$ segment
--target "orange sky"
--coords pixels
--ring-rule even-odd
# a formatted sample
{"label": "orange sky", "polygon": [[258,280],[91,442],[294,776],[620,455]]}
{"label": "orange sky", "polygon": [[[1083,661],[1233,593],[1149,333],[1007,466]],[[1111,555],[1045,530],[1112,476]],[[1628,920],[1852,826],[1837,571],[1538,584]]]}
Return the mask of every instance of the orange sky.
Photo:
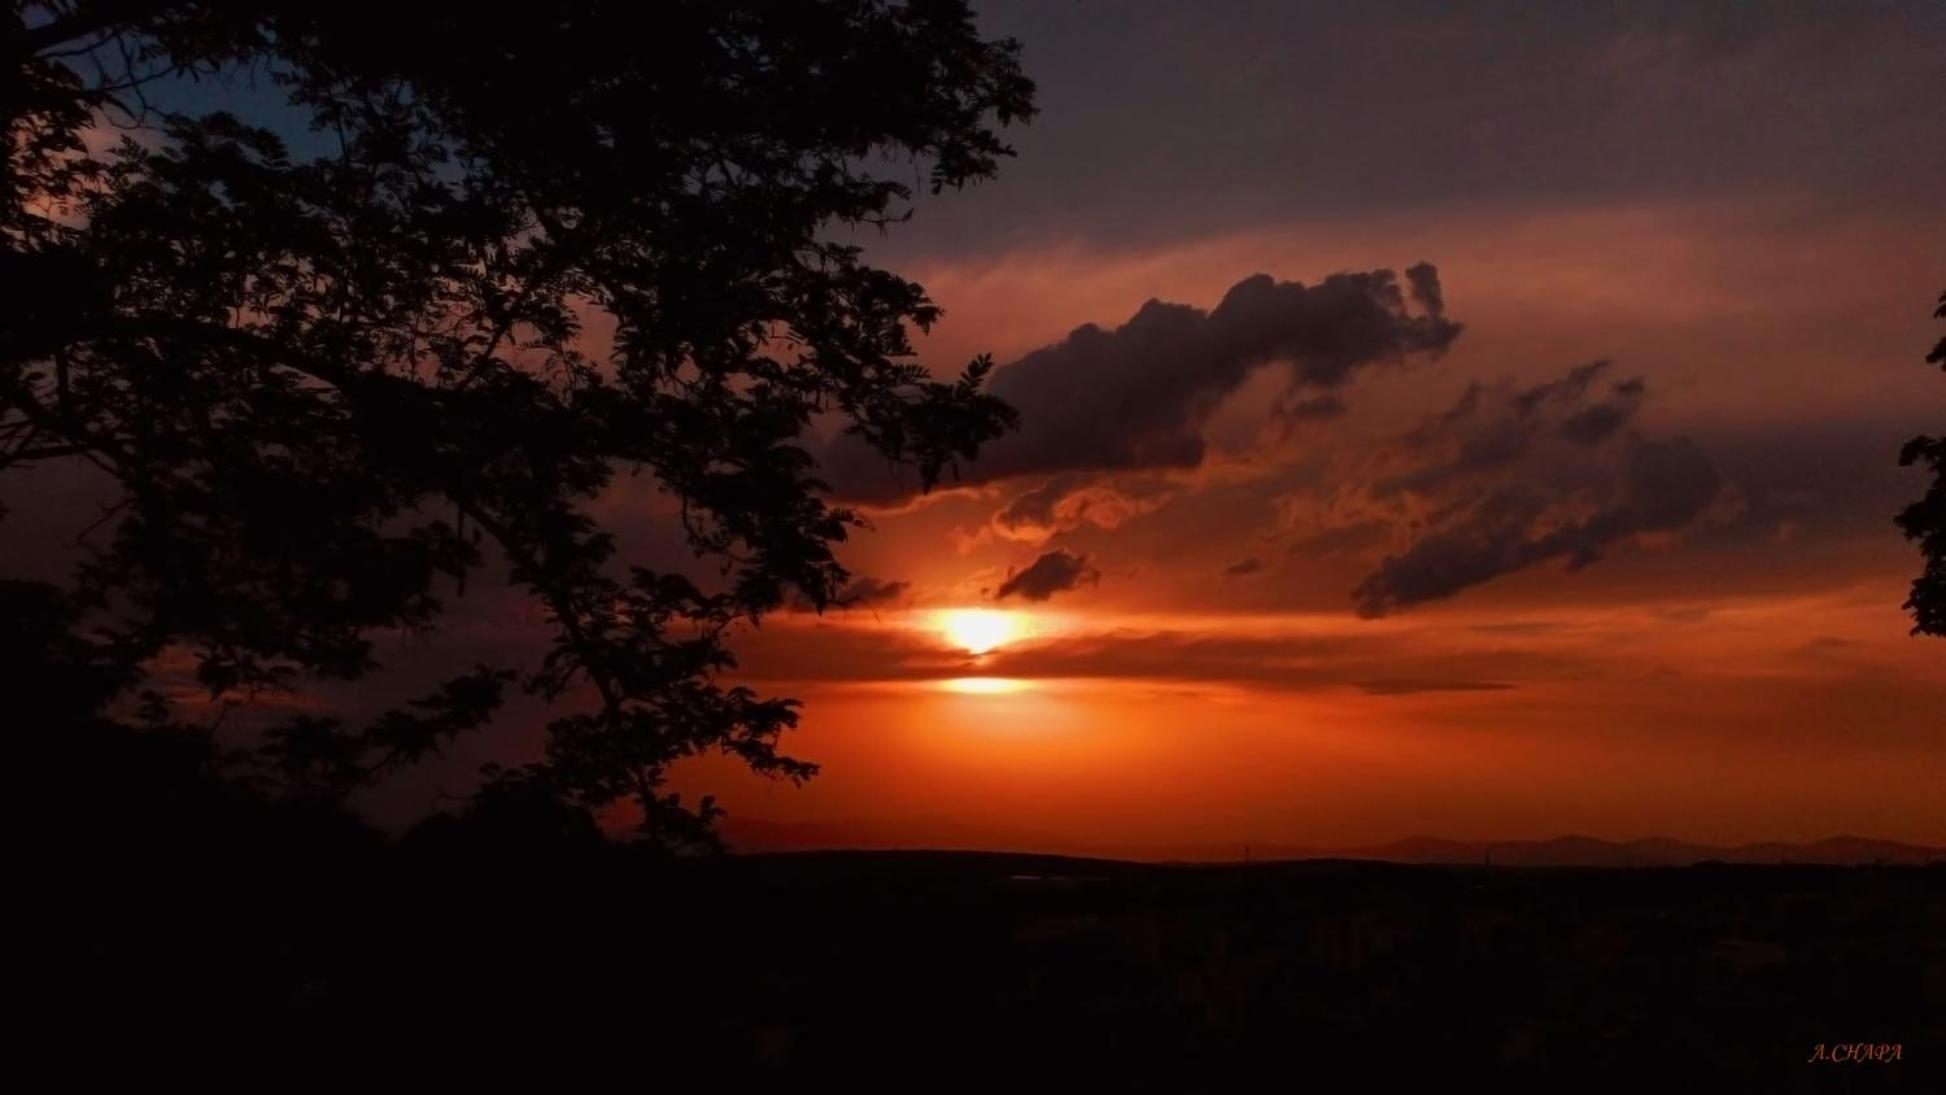
{"label": "orange sky", "polygon": [[[1270,366],[1211,417],[1205,437],[1227,434],[1200,466],[1092,477],[1135,504],[1079,509],[1053,527],[1003,528],[994,516],[1045,477],[1010,478],[870,512],[876,526],[844,555],[856,572],[911,585],[897,599],[831,617],[784,619],[742,644],[749,673],[807,702],[790,750],[825,767],[805,788],[772,786],[704,761],[677,782],[718,793],[745,844],[1021,847],[1130,854],[1239,854],[1244,844],[1339,848],[1425,833],[1464,839],[1666,835],[1721,843],[1859,833],[1938,844],[1946,834],[1946,644],[1912,637],[1899,606],[1918,561],[1889,518],[1920,482],[1893,464],[1899,440],[1946,416],[1946,393],[1919,360],[1932,337],[1925,303],[1946,246],[1946,224],[1861,211],[1811,216],[1801,204],[1673,202],[1443,221],[1405,216],[1273,226],[1146,251],[1062,245],[914,269],[949,311],[927,348],[952,361],[990,347],[1005,361],[1090,319],[1112,328],[1152,296],[1210,307],[1230,283],[1255,270],[1309,282],[1335,270],[1436,261],[1450,313],[1468,326],[1446,357],[1360,378],[1346,392],[1354,411],[1312,433],[1266,441],[1259,413],[1276,386]],[[1349,594],[1374,555],[1303,547],[1316,508],[1289,502],[1289,469],[1386,442],[1478,381],[1532,385],[1599,356],[1650,387],[1636,424],[1653,435],[1692,437],[1726,475],[1725,496],[1706,518],[1673,533],[1627,538],[1576,572],[1550,559],[1378,621],[1353,614]],[[1088,557],[1100,578],[1044,603],[1004,602],[1027,634],[980,658],[965,658],[935,624],[941,608],[989,605],[998,582],[1054,548]],[[997,692],[954,687],[963,676],[1011,681]],[[1245,557],[1263,562],[1247,577],[1223,572]]]}
{"label": "orange sky", "polygon": [[747,648],[754,668],[815,644],[828,664],[867,679],[797,684],[807,713],[791,749],[825,769],[802,789],[741,776],[730,762],[701,761],[678,782],[717,792],[749,842],[1013,847],[1156,854],[1252,843],[1334,848],[1429,832],[1461,838],[1524,838],[1574,832],[1624,838],[1655,833],[1723,843],[1859,832],[1936,843],[1946,832],[1936,788],[1946,784],[1937,717],[1946,701],[1935,652],[1909,639],[1883,599],[1896,583],[1869,583],[1816,595],[1727,596],[1672,604],[1567,605],[1429,612],[1403,623],[1324,617],[1143,617],[1080,609],[1049,620],[1021,611],[1019,625],[1043,630],[977,658],[953,650],[933,611],[919,609],[784,623]]}
{"label": "orange sky", "polygon": [[[911,222],[860,238],[868,257],[925,286],[946,317],[919,341],[922,361],[940,375],[989,352],[1024,428],[930,496],[821,436],[810,441],[837,493],[872,522],[839,556],[875,596],[846,612],[785,612],[737,639],[738,681],[805,701],[784,750],[823,767],[804,787],[763,782],[722,758],[699,758],[674,774],[685,794],[716,793],[743,846],[904,845],[1220,856],[1266,846],[1337,848],[1424,834],[1463,839],[1666,836],[1716,842],[1864,835],[1946,844],[1946,640],[1911,638],[1900,603],[1920,561],[1891,518],[1924,487],[1895,457],[1907,436],[1946,429],[1946,382],[1920,359],[1939,336],[1931,305],[1946,281],[1946,129],[1946,13],[1933,4],[1701,6],[1679,2],[1549,5],[1056,4],[987,0],[982,28],[1021,37],[1042,108],[995,182],[919,201]],[[531,662],[544,629],[538,608],[480,584],[428,640],[401,641],[381,654],[418,681],[474,661]],[[522,699],[498,727],[366,799],[374,817],[407,820],[449,804],[481,763],[531,757],[547,713]],[[646,478],[624,480],[598,506],[631,562],[694,569],[664,500]],[[10,497],[27,572],[73,534],[57,507],[86,483]],[[939,623],[943,611],[1005,612],[1011,634],[977,657]],[[1437,293],[1408,270],[1435,265]],[[360,690],[332,701],[383,706]]]}

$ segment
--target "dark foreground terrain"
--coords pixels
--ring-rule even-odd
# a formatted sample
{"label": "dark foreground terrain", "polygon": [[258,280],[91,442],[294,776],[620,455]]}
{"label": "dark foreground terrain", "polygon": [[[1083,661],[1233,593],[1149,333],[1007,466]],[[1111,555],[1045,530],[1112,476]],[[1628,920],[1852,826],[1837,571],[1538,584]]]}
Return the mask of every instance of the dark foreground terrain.
{"label": "dark foreground terrain", "polygon": [[415,1057],[458,1073],[517,1059],[542,1059],[565,1090],[582,1071],[620,1065],[636,1087],[707,1073],[698,1090],[1135,1090],[1388,1090],[1404,1078],[1452,1083],[1479,1074],[1581,1090],[1937,1090],[1946,1031],[1946,868],[1698,865],[1620,870],[1478,868],[1312,861],[1197,868],[982,853],[837,853],[668,861],[617,849],[517,849],[428,839],[388,846],[321,840],[314,852],[186,857],[149,847],[63,889],[60,914],[81,938],[52,1014],[68,1039],[141,1053],[153,1076],[267,1061],[275,1078]]}

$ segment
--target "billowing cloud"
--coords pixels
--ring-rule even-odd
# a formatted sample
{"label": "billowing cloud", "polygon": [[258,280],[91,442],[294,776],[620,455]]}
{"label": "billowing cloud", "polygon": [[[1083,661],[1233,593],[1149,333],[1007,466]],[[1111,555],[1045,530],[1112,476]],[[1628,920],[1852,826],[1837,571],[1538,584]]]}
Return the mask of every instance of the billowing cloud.
{"label": "billowing cloud", "polygon": [[1416,460],[1410,469],[1378,481],[1373,490],[1382,497],[1401,494],[1434,495],[1447,486],[1468,483],[1525,461],[1538,450],[1558,448],[1550,442],[1561,441],[1584,447],[1598,446],[1626,425],[1639,408],[1647,389],[1640,377],[1617,382],[1597,394],[1596,381],[1612,369],[1612,362],[1600,360],[1568,370],[1560,379],[1527,388],[1490,387],[1472,383],[1454,406],[1403,437],[1402,449]]}
{"label": "billowing cloud", "polygon": [[1654,440],[1628,428],[1647,391],[1641,379],[1606,381],[1611,363],[1599,361],[1570,370],[1558,380],[1528,388],[1471,386],[1453,407],[1402,438],[1392,458],[1403,465],[1363,487],[1363,513],[1351,527],[1388,526],[1408,539],[1403,548],[1384,558],[1353,592],[1360,615],[1375,616],[1445,596],[1545,561],[1562,559],[1571,571],[1598,561],[1609,546],[1635,536],[1676,533],[1703,517],[1724,493],[1725,482],[1712,460],[1688,439]]}
{"label": "billowing cloud", "polygon": [[996,372],[992,391],[1021,411],[1022,430],[994,445],[976,469],[981,478],[1066,470],[1196,466],[1204,457],[1203,422],[1252,370],[1271,361],[1289,362],[1296,386],[1328,390],[1342,385],[1360,366],[1445,350],[1459,334],[1460,326],[1447,320],[1438,304],[1436,269],[1423,263],[1409,273],[1414,286],[1431,286],[1432,296],[1414,288],[1422,313],[1410,315],[1396,276],[1390,270],[1332,275],[1313,287],[1256,274],[1235,284],[1213,311],[1152,300],[1121,326],[1109,331],[1090,324]]}
{"label": "billowing cloud", "polygon": [[1100,573],[1087,556],[1070,553],[1064,550],[1055,550],[1043,554],[1027,567],[1011,574],[996,591],[995,598],[1002,599],[1017,595],[1029,601],[1045,601],[1057,593],[1072,590],[1084,584],[1093,584],[1099,581]]}
{"label": "billowing cloud", "polygon": [[1054,534],[1089,524],[1102,529],[1116,529],[1131,518],[1156,510],[1168,502],[1172,494],[1165,486],[1151,481],[1099,482],[1082,473],[1063,473],[1016,495],[991,518],[994,531],[1004,538],[1038,544]]}
{"label": "billowing cloud", "polygon": [[[978,460],[961,469],[962,482],[984,482],[1023,475],[1196,467],[1207,450],[1202,428],[1221,403],[1257,369],[1274,361],[1288,364],[1291,390],[1278,404],[1294,417],[1317,418],[1341,412],[1342,404],[1329,396],[1364,366],[1445,352],[1462,328],[1445,317],[1436,268],[1423,262],[1405,271],[1409,294],[1393,270],[1334,274],[1311,286],[1258,274],[1236,283],[1213,310],[1152,299],[1123,324],[1108,331],[1092,323],[995,371],[990,390],[1020,411],[1021,428],[985,447]],[[829,448],[822,460],[825,477],[843,495],[870,499],[907,489],[848,438]]]}

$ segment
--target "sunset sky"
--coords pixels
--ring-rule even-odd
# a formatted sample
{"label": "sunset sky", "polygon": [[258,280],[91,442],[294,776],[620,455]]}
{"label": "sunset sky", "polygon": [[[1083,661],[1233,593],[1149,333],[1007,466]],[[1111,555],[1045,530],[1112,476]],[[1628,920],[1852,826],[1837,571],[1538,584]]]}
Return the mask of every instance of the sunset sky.
{"label": "sunset sky", "polygon": [[[1930,5],[1485,7],[1106,4],[986,4],[986,28],[1020,37],[1044,107],[997,183],[929,202],[872,253],[925,285],[948,314],[922,348],[940,366],[992,351],[1025,426],[967,473],[974,485],[913,500],[884,469],[847,469],[877,528],[844,557],[884,598],[842,614],[781,620],[741,646],[747,667],[808,701],[793,750],[825,767],[804,789],[768,786],[707,765],[735,819],[771,821],[765,839],[1091,848],[1269,842],[1330,847],[1426,833],[1475,838],[1667,835],[1724,842],[1854,832],[1938,842],[1946,826],[1946,648],[1909,635],[1899,605],[1918,561],[1889,518],[1921,485],[1895,465],[1899,442],[1946,417],[1946,390],[1923,362],[1946,251],[1946,11]],[[1255,275],[1307,286],[1235,335],[1208,313]],[[1336,274],[1398,271],[1393,308],[1303,297]],[[975,605],[1000,610],[1013,634],[988,654],[967,655],[941,613]],[[1431,330],[1404,270],[1432,263],[1453,337]]]}
{"label": "sunset sky", "polygon": [[828,448],[825,465],[876,526],[845,554],[868,605],[777,620],[740,644],[748,673],[807,701],[791,751],[825,767],[805,788],[771,785],[707,761],[680,782],[718,791],[747,840],[1121,850],[1351,845],[1426,833],[1466,839],[1662,835],[1722,842],[1860,833],[1938,843],[1946,824],[1946,644],[1910,636],[1899,606],[1919,561],[1889,520],[1923,481],[1895,465],[1899,443],[1946,420],[1946,386],[1920,359],[1937,337],[1929,306],[1946,278],[1946,10],[1934,4],[1533,6],[986,3],[984,27],[1020,37],[1044,107],[997,182],[927,202],[870,253],[926,286],[947,314],[921,348],[937,369],[989,351],[1025,425],[949,488],[921,498],[887,469]]}
{"label": "sunset sky", "polygon": [[[715,793],[743,846],[931,846],[1217,857],[1252,847],[1340,848],[1426,834],[1462,839],[1665,836],[1724,843],[1851,834],[1946,843],[1946,640],[1911,637],[1900,605],[1920,560],[1891,520],[1924,486],[1896,457],[1905,438],[1946,427],[1946,381],[1921,359],[1941,333],[1931,311],[1946,276],[1946,8],[1936,3],[1515,5],[984,1],[982,30],[1019,37],[1041,109],[994,181],[919,201],[909,223],[858,235],[870,259],[924,285],[946,315],[919,343],[922,361],[942,375],[987,352],[1023,426],[933,493],[833,436],[813,440],[831,488],[872,522],[840,556],[857,577],[851,609],[782,612],[736,642],[743,682],[805,702],[784,751],[823,766],[803,787],[755,778],[729,758],[694,760],[673,781],[687,793]],[[483,760],[521,756],[543,715],[536,709],[378,794],[376,815],[421,813]],[[438,656],[459,661],[537,633],[533,606],[489,592],[470,596]],[[600,503],[638,556],[677,561],[665,505],[642,479]]]}

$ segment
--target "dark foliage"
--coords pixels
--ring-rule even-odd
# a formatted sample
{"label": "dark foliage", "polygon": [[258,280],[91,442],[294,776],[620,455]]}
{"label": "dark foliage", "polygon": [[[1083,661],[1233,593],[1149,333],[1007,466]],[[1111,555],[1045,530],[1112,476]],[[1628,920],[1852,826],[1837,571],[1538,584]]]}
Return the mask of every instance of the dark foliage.
{"label": "dark foliage", "polygon": [[[1902,448],[1900,466],[1922,465],[1930,468],[1935,478],[1924,496],[1906,507],[1895,519],[1907,538],[1918,543],[1925,564],[1921,574],[1914,581],[1905,607],[1915,618],[1913,633],[1946,637],[1946,435],[1914,437]],[[1946,336],[1942,338],[1925,360],[1939,365],[1946,372]],[[1934,317],[1946,319],[1946,292],[1941,293]]]}
{"label": "dark foliage", "polygon": [[[848,581],[832,549],[861,518],[827,503],[800,436],[826,413],[932,485],[1012,423],[1011,409],[983,392],[988,360],[940,382],[914,361],[908,333],[939,314],[920,287],[867,264],[829,229],[900,220],[913,188],[870,164],[924,166],[934,193],[991,175],[1008,150],[995,131],[1033,112],[1014,42],[982,40],[960,0],[684,0],[656,5],[585,0],[525,5],[70,0],[17,4],[5,27],[7,162],[0,225],[0,472],[83,460],[114,485],[113,504],[64,590],[19,581],[0,588],[0,617],[29,666],[8,702],[53,729],[177,731],[192,720],[147,686],[163,661],[190,664],[208,706],[378,673],[375,634],[429,632],[471,572],[505,573],[545,608],[553,645],[538,667],[482,666],[365,725],[318,713],[275,727],[247,758],[206,750],[205,767],[241,772],[279,799],[326,804],[492,720],[508,686],[572,702],[549,727],[544,762],[496,774],[477,809],[578,832],[592,812],[632,800],[657,843],[708,843],[712,805],[686,806],[662,786],[668,764],[703,750],[726,750],[762,773],[801,779],[814,769],[776,750],[796,704],[728,684],[727,632],[797,597],[824,606]],[[618,474],[650,473],[677,503],[703,574],[628,568],[589,507]],[[196,116],[155,107],[156,89],[187,78],[276,91],[309,117],[323,155],[296,155],[292,139],[220,112]],[[615,330],[612,354],[583,352],[594,318]]]}

